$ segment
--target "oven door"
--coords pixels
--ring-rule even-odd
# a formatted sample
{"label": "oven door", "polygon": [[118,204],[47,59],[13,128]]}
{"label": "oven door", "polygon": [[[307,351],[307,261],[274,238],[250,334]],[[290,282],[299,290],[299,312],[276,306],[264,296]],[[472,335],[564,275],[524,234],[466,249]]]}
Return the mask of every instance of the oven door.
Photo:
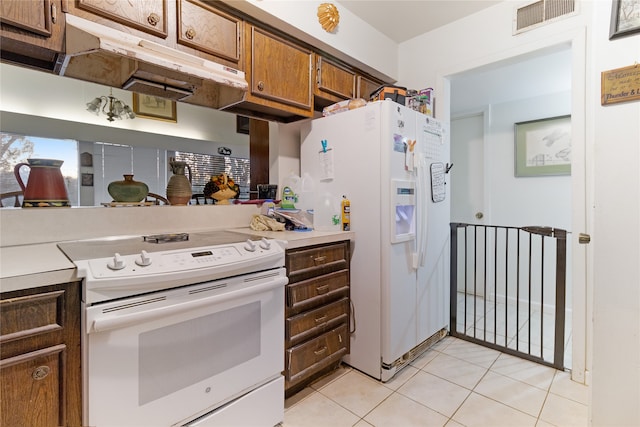
{"label": "oven door", "polygon": [[[232,402],[280,376],[283,369],[284,327],[284,286],[287,282],[284,268],[205,283],[94,305],[86,308],[85,326],[85,424],[95,426],[168,426],[185,423]],[[284,411],[284,389],[280,397]]]}

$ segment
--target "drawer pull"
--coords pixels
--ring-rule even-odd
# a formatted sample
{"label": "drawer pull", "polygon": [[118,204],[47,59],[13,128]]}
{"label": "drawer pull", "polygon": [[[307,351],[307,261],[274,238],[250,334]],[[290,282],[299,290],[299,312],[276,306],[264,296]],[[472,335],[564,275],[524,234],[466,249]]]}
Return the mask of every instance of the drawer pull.
{"label": "drawer pull", "polygon": [[316,265],[320,264],[325,262],[326,258],[326,256],[319,256],[315,258],[314,257],[314,261]]}
{"label": "drawer pull", "polygon": [[33,379],[36,380],[41,380],[47,377],[49,374],[51,370],[48,366],[38,366],[40,367],[36,368],[32,374]]}
{"label": "drawer pull", "polygon": [[327,315],[325,315],[318,318],[315,318],[315,322],[318,323],[324,323],[326,321],[327,317]]}
{"label": "drawer pull", "polygon": [[320,356],[321,355],[327,351],[327,346],[325,346],[318,350],[315,350],[314,353],[316,356]]}
{"label": "drawer pull", "polygon": [[190,28],[186,31],[185,36],[186,38],[190,40],[192,40],[195,38],[196,34],[196,33],[195,29],[191,28]]}
{"label": "drawer pull", "polygon": [[316,287],[317,294],[322,294],[327,293],[329,289],[329,285],[322,285],[324,286],[320,286]]}

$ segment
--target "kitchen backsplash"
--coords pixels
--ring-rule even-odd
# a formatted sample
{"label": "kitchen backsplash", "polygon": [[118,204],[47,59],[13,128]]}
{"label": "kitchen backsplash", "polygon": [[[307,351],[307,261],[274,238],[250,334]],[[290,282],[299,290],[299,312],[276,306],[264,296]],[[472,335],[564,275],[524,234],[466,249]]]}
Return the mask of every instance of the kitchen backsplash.
{"label": "kitchen backsplash", "polygon": [[0,247],[55,242],[111,236],[140,235],[160,233],[187,232],[248,227],[253,215],[260,212],[256,205],[244,205],[214,206],[164,206],[97,208],[93,207],[61,208],[8,208],[0,210]]}

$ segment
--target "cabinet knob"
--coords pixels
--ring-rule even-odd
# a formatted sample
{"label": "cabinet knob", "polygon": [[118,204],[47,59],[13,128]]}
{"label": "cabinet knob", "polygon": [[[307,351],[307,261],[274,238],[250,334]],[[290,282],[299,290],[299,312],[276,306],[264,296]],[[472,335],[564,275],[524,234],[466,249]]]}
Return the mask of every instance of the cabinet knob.
{"label": "cabinet knob", "polygon": [[41,380],[47,377],[49,374],[51,370],[48,366],[38,366],[40,367],[36,368],[32,374],[33,379],[36,380]]}
{"label": "cabinet knob", "polygon": [[156,27],[160,20],[160,18],[156,13],[152,13],[148,16],[147,21],[150,25]]}
{"label": "cabinet knob", "polygon": [[265,86],[263,81],[262,81],[258,82],[258,83],[257,87],[259,91],[263,91],[264,90],[264,86]]}
{"label": "cabinet knob", "polygon": [[196,35],[196,31],[192,28],[189,28],[185,33],[186,38],[190,40],[192,40],[194,39]]}

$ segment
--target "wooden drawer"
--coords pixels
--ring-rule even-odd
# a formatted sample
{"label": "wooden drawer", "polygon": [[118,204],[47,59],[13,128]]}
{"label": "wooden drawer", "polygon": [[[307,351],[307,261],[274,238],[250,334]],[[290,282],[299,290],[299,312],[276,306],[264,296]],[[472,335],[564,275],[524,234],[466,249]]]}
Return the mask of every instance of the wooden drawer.
{"label": "wooden drawer", "polygon": [[299,312],[303,310],[307,310],[349,295],[349,270],[342,270],[340,271],[331,273],[304,281],[288,285],[286,290],[288,315]]}
{"label": "wooden drawer", "polygon": [[0,343],[6,343],[15,340],[63,329],[64,323],[64,315],[65,291],[56,291],[8,299],[0,301]]}
{"label": "wooden drawer", "polygon": [[343,324],[338,327],[314,339],[287,350],[285,364],[286,368],[285,372],[287,381],[294,383],[329,365],[339,360],[344,355],[348,353],[349,337],[347,324]]}
{"label": "wooden drawer", "polygon": [[320,334],[336,326],[341,323],[348,323],[349,313],[349,299],[345,297],[340,300],[321,307],[286,319],[285,326],[286,338],[287,342],[286,345],[295,345],[304,340]]}
{"label": "wooden drawer", "polygon": [[316,276],[348,268],[349,262],[348,242],[339,242],[339,243],[306,248],[304,249],[287,251],[285,267],[286,266],[290,284]]}

